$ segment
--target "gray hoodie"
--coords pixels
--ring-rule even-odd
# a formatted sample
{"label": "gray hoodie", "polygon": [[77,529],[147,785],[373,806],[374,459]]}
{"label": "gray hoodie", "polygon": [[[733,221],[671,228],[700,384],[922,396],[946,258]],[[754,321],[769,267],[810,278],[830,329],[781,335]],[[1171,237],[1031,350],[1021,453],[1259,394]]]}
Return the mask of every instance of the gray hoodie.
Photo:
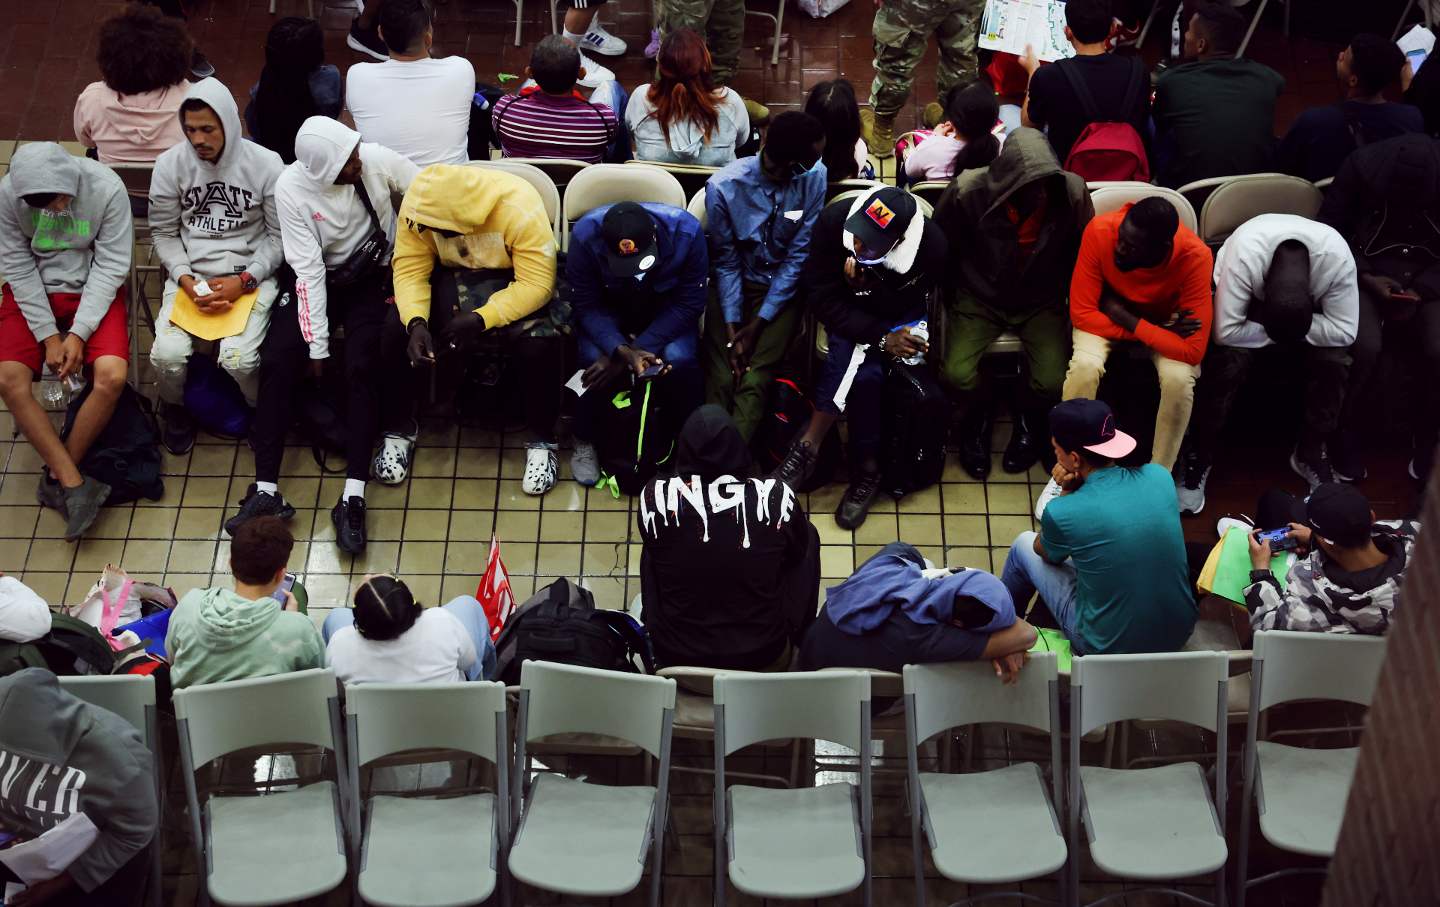
{"label": "gray hoodie", "polygon": [[225,145],[217,162],[202,162],[187,140],[170,148],[157,158],[150,188],[149,217],[156,251],[171,279],[176,280],[187,274],[200,278],[234,275],[246,270],[257,280],[266,280],[282,261],[279,221],[275,210],[274,185],[284,166],[278,154],[244,138],[238,111],[229,89],[217,79],[208,78],[190,86],[185,99],[201,100],[215,112],[223,127]]}
{"label": "gray hoodie", "polygon": [[148,845],[154,836],[159,819],[152,773],[152,757],[138,730],[114,713],[88,704],[62,689],[53,673],[41,668],[29,668],[0,679],[0,826],[27,836],[37,836],[77,812],[83,812],[98,829],[98,839],[70,865],[66,872],[86,893],[95,890]]}
{"label": "gray hoodie", "polygon": [[282,610],[278,601],[268,595],[251,601],[226,588],[194,589],[183,597],[170,617],[166,645],[171,661],[171,682],[175,689],[201,684],[273,675],[325,666],[325,647],[313,622],[307,615]]}
{"label": "gray hoodie", "polygon": [[[80,293],[81,300],[70,330],[87,343],[124,283],[131,265],[133,226],[128,198],[122,179],[102,163],[71,155],[53,141],[22,145],[13,153],[8,174],[0,182],[0,267],[37,342],[59,333],[47,295],[55,293]],[[58,214],[29,207],[21,196],[54,193],[73,197],[67,210]]]}

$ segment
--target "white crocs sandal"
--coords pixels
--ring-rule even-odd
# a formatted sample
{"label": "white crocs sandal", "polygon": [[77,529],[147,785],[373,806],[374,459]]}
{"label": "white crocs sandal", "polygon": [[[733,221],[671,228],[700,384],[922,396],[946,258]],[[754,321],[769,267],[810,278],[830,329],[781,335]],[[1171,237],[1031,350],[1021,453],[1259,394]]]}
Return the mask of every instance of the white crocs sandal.
{"label": "white crocs sandal", "polygon": [[416,435],[387,432],[383,437],[382,442],[372,461],[372,475],[376,481],[386,485],[398,485],[405,481],[409,473],[416,444]]}
{"label": "white crocs sandal", "polygon": [[536,496],[543,495],[553,488],[556,483],[558,472],[558,464],[557,445],[552,443],[531,443],[526,446],[526,464],[522,484],[522,491],[529,495]]}

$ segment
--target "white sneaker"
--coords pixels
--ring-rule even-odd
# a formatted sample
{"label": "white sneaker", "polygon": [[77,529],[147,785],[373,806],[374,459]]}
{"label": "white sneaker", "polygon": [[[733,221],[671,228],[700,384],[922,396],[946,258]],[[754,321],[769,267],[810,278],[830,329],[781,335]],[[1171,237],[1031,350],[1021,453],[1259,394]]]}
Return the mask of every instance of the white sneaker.
{"label": "white sneaker", "polygon": [[591,89],[597,88],[603,82],[616,80],[613,71],[597,63],[583,52],[580,54],[583,73],[577,81],[578,85]]}
{"label": "white sneaker", "polygon": [[558,470],[557,445],[553,443],[533,442],[526,445],[526,466],[522,482],[522,491],[528,495],[537,496],[545,494],[555,486]]}
{"label": "white sneaker", "polygon": [[1060,495],[1061,488],[1056,480],[1052,477],[1047,483],[1040,496],[1036,502],[1034,510],[1034,516],[1037,521],[1041,519],[1045,509],[1052,500]]}
{"label": "white sneaker", "polygon": [[602,26],[598,14],[592,21],[587,32],[582,39],[582,50],[606,56],[619,56],[624,54],[628,48],[625,41],[610,33]]}
{"label": "white sneaker", "polygon": [[417,437],[416,433],[386,432],[383,437],[381,444],[372,461],[372,476],[376,481],[386,485],[398,485],[405,481],[412,463]]}
{"label": "white sneaker", "polygon": [[570,462],[574,480],[580,485],[588,487],[594,486],[598,482],[600,473],[597,454],[593,444],[576,439]]}
{"label": "white sneaker", "polygon": [[1217,522],[1216,527],[1217,535],[1223,539],[1231,528],[1241,528],[1248,533],[1254,530],[1254,525],[1245,518],[1239,518],[1227,516],[1220,518]]}

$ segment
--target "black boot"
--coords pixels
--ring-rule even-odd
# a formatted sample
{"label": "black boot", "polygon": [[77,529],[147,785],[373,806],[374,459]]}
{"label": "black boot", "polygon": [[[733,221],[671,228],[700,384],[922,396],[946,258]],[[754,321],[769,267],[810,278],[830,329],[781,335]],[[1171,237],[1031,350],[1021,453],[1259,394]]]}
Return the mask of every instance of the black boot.
{"label": "black boot", "polygon": [[1003,456],[1002,466],[1005,471],[1012,474],[1025,472],[1039,460],[1042,452],[1048,445],[1048,411],[1035,409],[1019,412],[1014,424],[1011,437]]}
{"label": "black boot", "polygon": [[970,407],[957,426],[958,437],[958,458],[961,465],[970,476],[978,481],[985,481],[990,472],[994,422],[990,407],[982,402]]}
{"label": "black boot", "polygon": [[178,456],[184,455],[192,449],[196,439],[197,429],[193,417],[182,404],[165,403],[162,410],[163,422],[162,442],[169,452]]}

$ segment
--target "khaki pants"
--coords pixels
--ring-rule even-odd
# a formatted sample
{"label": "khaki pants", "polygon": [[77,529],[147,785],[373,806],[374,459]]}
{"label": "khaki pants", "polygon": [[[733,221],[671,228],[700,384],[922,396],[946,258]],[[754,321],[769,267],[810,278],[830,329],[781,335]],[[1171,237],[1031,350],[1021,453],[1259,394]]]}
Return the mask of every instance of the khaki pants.
{"label": "khaki pants", "polygon": [[[1194,398],[1194,388],[1201,368],[1167,358],[1154,351],[1152,356],[1159,380],[1161,393],[1154,434],[1151,462],[1169,469],[1173,468],[1189,421]],[[1076,329],[1073,333],[1073,351],[1062,392],[1063,399],[1067,400],[1079,397],[1094,399],[1104,372],[1112,341],[1106,338]]]}

